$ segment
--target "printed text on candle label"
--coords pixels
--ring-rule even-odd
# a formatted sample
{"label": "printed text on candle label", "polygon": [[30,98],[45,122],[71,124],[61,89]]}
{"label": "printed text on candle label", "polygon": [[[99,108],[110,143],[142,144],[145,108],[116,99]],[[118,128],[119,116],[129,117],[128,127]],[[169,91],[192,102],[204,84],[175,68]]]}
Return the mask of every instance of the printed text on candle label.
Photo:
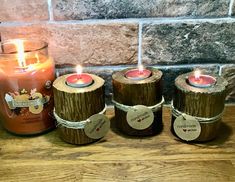
{"label": "printed text on candle label", "polygon": [[141,105],[136,105],[129,109],[129,110],[126,117],[128,124],[133,128],[138,130],[142,130],[147,128],[152,124],[154,120],[154,116],[152,111],[148,107]]}
{"label": "printed text on candle label", "polygon": [[110,122],[108,118],[105,115],[101,114],[95,114],[89,118],[90,122],[86,123],[84,130],[85,134],[90,138],[95,139],[99,139],[105,136],[109,130],[110,126]]}
{"label": "printed text on candle label", "polygon": [[99,119],[94,127],[92,128],[91,129],[89,132],[90,133],[97,131],[100,131],[100,127],[101,129],[105,122],[103,119]]}
{"label": "printed text on candle label", "polygon": [[178,117],[177,117],[174,122],[173,127],[175,132],[177,136],[183,140],[187,141],[191,141],[194,140],[199,137],[199,136],[201,132],[201,127],[199,121],[195,118],[191,116],[187,115],[182,116],[182,115]]}
{"label": "printed text on candle label", "polygon": [[19,92],[10,92],[5,94],[5,101],[6,101],[9,108],[10,109],[14,112],[16,109],[27,108],[31,114],[38,114],[42,112],[44,108],[44,104],[48,103],[50,100],[50,96],[46,95],[41,94],[43,93],[37,92],[37,91],[36,87],[35,89],[31,89],[31,91],[27,91],[26,89],[23,89]]}

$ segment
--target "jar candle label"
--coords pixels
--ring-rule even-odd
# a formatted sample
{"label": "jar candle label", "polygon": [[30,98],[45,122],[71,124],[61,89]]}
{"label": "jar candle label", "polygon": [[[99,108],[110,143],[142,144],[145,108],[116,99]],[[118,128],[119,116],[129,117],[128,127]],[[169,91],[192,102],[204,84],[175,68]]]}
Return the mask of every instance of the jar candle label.
{"label": "jar candle label", "polygon": [[43,110],[44,104],[48,103],[50,100],[50,96],[44,96],[40,93],[35,91],[37,90],[36,89],[32,89],[29,95],[26,90],[23,91],[25,92],[20,94],[10,93],[6,93],[5,96],[5,101],[6,101],[9,108],[10,109],[14,111],[14,109],[21,108],[28,108],[30,113],[34,114],[38,114],[42,112]]}
{"label": "jar candle label", "polygon": [[109,130],[110,128],[110,121],[105,115],[101,114],[97,114],[93,115],[89,118],[90,122],[87,122],[84,128],[85,134],[90,138],[95,139],[99,139],[105,136]]}
{"label": "jar candle label", "polygon": [[135,129],[140,130],[146,129],[147,128],[153,123],[154,119],[154,115],[152,111],[152,110],[145,106],[141,105],[138,105],[131,107],[127,113],[127,114],[126,118],[129,125],[130,126]]}
{"label": "jar candle label", "polygon": [[200,124],[198,120],[192,116],[184,114],[179,116],[175,119],[173,126],[175,132],[177,136],[183,140],[187,141],[191,141],[197,139],[199,136],[201,132],[201,128]]}

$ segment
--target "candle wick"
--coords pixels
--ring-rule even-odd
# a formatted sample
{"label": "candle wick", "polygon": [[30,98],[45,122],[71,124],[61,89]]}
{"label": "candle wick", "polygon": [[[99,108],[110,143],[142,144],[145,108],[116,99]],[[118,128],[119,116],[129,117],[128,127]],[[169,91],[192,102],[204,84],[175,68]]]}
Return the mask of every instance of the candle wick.
{"label": "candle wick", "polygon": [[18,39],[14,41],[16,42],[15,43],[17,51],[17,57],[19,66],[23,68],[27,66],[26,63],[25,56],[24,52],[25,54],[24,44],[22,40]]}
{"label": "candle wick", "polygon": [[77,78],[78,80],[82,79],[82,67],[79,65],[77,65],[76,68],[77,74]]}
{"label": "candle wick", "polygon": [[202,79],[200,78],[202,77],[199,76],[195,77],[195,79],[196,81],[200,81]]}
{"label": "candle wick", "polygon": [[143,65],[138,65],[138,71],[140,75],[143,75],[144,74],[144,70]]}
{"label": "candle wick", "polygon": [[139,70],[139,74],[143,75],[141,74],[143,74],[143,70]]}
{"label": "candle wick", "polygon": [[195,81],[200,81],[201,79],[201,75],[200,70],[196,70],[194,73]]}
{"label": "candle wick", "polygon": [[77,73],[77,78],[79,81],[82,77],[80,73],[78,75]]}

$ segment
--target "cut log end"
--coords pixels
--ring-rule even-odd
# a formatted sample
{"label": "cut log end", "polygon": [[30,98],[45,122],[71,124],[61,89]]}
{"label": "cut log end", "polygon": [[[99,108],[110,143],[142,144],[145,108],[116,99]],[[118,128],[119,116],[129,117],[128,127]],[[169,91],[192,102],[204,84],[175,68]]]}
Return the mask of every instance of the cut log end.
{"label": "cut log end", "polygon": [[[181,112],[192,116],[206,118],[213,118],[222,113],[224,109],[224,105],[228,83],[225,79],[219,76],[215,76],[217,81],[215,85],[207,88],[198,88],[190,85],[187,81],[188,76],[193,73],[187,73],[181,75],[176,78],[175,83],[175,95],[173,101],[174,108]],[[201,128],[201,132],[200,136],[193,141],[208,141],[216,137],[216,136],[219,131],[220,119],[216,119],[206,123],[200,122]],[[173,126],[175,118],[176,117],[172,117],[172,126]],[[172,128],[173,134],[174,132]]]}
{"label": "cut log end", "polygon": [[[104,80],[98,76],[90,74],[93,79],[93,84],[89,86],[82,88],[74,88],[69,86],[65,83],[66,79],[70,75],[65,75],[57,78],[53,85],[54,96],[55,106],[55,111],[59,117],[65,120],[76,122],[88,119],[91,116],[100,112],[104,109],[105,105],[104,94]],[[58,130],[59,130],[60,135],[63,140],[69,143],[76,144],[86,144],[91,143],[98,140],[89,138],[85,133],[83,129],[75,129],[67,128],[63,126],[59,126]]]}
{"label": "cut log end", "polygon": [[[113,99],[118,103],[130,106],[139,105],[151,106],[155,105],[161,101],[162,97],[162,72],[156,69],[152,68],[148,68],[152,73],[150,77],[143,80],[132,80],[125,77],[125,72],[133,68],[129,68],[115,73],[112,75],[113,91]],[[115,118],[117,126],[122,132],[128,135],[137,136],[147,136],[154,135],[160,132],[162,128],[162,109],[154,113],[154,121],[152,125],[147,128],[143,130],[137,130],[129,126],[127,122],[126,117],[127,113],[115,107]]]}

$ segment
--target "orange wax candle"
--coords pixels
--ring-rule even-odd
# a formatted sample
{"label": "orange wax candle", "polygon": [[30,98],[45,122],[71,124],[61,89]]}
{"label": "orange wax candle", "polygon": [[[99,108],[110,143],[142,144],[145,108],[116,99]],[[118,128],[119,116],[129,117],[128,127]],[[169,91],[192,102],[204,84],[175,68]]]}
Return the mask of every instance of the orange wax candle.
{"label": "orange wax candle", "polygon": [[51,84],[55,78],[54,73],[54,63],[52,59],[50,59],[47,53],[47,44],[41,41],[19,39],[15,40],[11,40],[1,43],[0,60],[0,118],[3,125],[7,130],[13,133],[23,135],[29,135],[41,133],[55,127],[52,115],[53,105],[53,98]]}

